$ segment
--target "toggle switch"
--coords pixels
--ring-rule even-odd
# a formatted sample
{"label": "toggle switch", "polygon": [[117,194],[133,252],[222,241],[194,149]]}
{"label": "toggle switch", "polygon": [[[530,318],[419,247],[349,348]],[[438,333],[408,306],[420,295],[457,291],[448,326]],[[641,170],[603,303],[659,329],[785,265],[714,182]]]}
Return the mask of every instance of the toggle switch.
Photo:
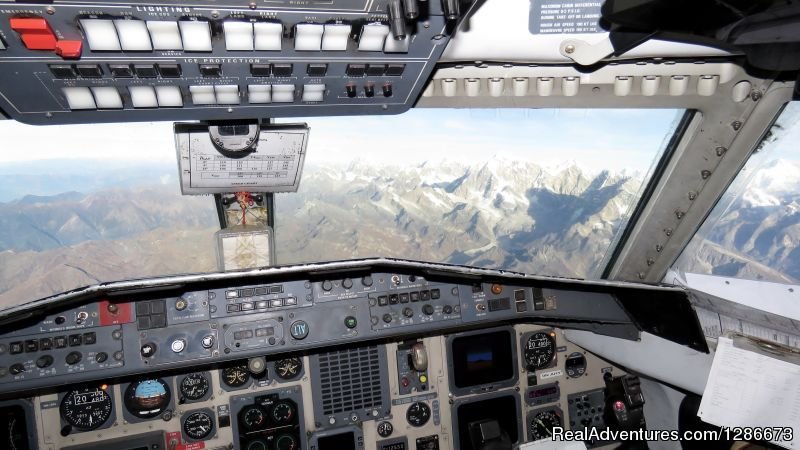
{"label": "toggle switch", "polygon": [[351,83],[351,84],[346,85],[346,93],[349,98],[355,98],[357,95],[357,90],[356,85]]}

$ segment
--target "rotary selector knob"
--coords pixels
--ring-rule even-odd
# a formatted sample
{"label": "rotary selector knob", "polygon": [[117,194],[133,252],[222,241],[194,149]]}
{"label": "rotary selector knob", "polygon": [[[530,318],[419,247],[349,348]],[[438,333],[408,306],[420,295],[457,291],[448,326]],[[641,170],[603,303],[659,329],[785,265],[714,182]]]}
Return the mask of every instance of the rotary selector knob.
{"label": "rotary selector knob", "polygon": [[332,282],[328,280],[326,280],[322,282],[322,289],[327,292],[332,290],[333,286]]}
{"label": "rotary selector knob", "polygon": [[141,346],[140,351],[141,356],[147,358],[151,357],[155,354],[156,350],[156,345],[152,343],[146,343]]}
{"label": "rotary selector knob", "polygon": [[373,284],[373,280],[371,276],[364,276],[361,281],[363,286],[368,287],[372,286]]}
{"label": "rotary selector knob", "polygon": [[51,366],[54,361],[53,357],[49,355],[43,355],[36,360],[36,366],[41,369],[47,368],[47,367]]}
{"label": "rotary selector knob", "polygon": [[215,342],[215,339],[213,335],[207,335],[202,338],[201,344],[203,348],[208,349],[212,348]]}
{"label": "rotary selector knob", "polygon": [[14,364],[9,367],[9,371],[12,375],[16,375],[25,372],[25,368],[24,365],[17,363],[18,364]]}
{"label": "rotary selector knob", "polygon": [[425,315],[433,315],[434,313],[434,309],[432,305],[428,304],[427,304],[423,306],[422,310]]}
{"label": "rotary selector knob", "polygon": [[352,279],[347,278],[342,281],[342,287],[344,287],[346,289],[350,289],[353,287],[353,283]]}
{"label": "rotary selector knob", "polygon": [[82,358],[82,354],[80,352],[74,351],[72,352],[71,352],[65,357],[65,361],[68,365],[72,365],[76,364],[80,362]]}
{"label": "rotary selector knob", "polygon": [[403,309],[403,315],[408,318],[409,318],[413,317],[414,313],[412,309],[408,307],[407,307]]}

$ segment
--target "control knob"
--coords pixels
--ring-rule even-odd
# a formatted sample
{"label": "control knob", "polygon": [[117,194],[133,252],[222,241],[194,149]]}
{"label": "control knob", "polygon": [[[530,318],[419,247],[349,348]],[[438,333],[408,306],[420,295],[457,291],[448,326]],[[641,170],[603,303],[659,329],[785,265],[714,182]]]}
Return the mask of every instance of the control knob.
{"label": "control knob", "polygon": [[156,345],[153,343],[146,343],[141,346],[140,351],[141,356],[147,358],[151,357],[155,354],[156,350]]}
{"label": "control knob", "polygon": [[214,344],[215,340],[215,339],[213,335],[207,335],[202,338],[201,344],[203,348],[208,349],[212,348]]}
{"label": "control knob", "polygon": [[25,372],[25,368],[23,364],[17,363],[10,366],[9,371],[12,375],[16,375]]}
{"label": "control knob", "polygon": [[351,289],[353,286],[353,281],[349,278],[347,278],[342,281],[342,287],[344,287],[346,289]]}
{"label": "control knob", "polygon": [[65,357],[65,361],[68,365],[72,365],[76,364],[80,362],[82,358],[82,354],[81,353],[76,351],[72,351]]}
{"label": "control knob", "polygon": [[36,360],[36,366],[41,369],[43,369],[49,367],[54,361],[53,357],[49,355],[43,355]]}
{"label": "control knob", "polygon": [[409,307],[407,307],[403,309],[403,315],[408,318],[412,318],[414,314],[413,310]]}
{"label": "control knob", "polygon": [[428,304],[427,304],[423,306],[422,310],[425,315],[429,315],[429,316],[434,314],[434,309],[432,305]]}

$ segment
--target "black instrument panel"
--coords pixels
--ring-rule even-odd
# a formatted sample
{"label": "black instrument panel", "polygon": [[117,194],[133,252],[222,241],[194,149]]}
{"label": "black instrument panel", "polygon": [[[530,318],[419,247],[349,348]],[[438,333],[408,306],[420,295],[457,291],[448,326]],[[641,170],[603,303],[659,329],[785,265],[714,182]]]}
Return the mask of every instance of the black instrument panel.
{"label": "black instrument panel", "polygon": [[[148,372],[230,362],[256,356],[272,358],[285,353],[313,350],[431,332],[454,331],[511,322],[559,323],[565,327],[581,328],[590,320],[594,331],[631,339],[638,337],[640,317],[630,315],[622,305],[638,297],[653,304],[651,311],[683,311],[688,301],[683,290],[622,284],[609,285],[507,276],[465,278],[458,268],[438,267],[436,273],[408,264],[355,261],[346,272],[331,272],[309,278],[308,273],[298,269],[294,276],[278,270],[280,277],[223,275],[226,279],[209,283],[208,276],[182,283],[178,289],[170,278],[148,280],[148,292],[142,294],[117,291],[112,282],[101,290],[76,291],[59,300],[42,300],[26,319],[6,327],[7,331],[0,335],[0,394],[70,383],[91,381]],[[523,359],[545,365],[553,359],[546,337],[531,336],[523,345],[528,347]],[[228,367],[226,391],[246,387],[253,381],[243,375],[246,371]],[[287,379],[295,379],[302,365],[293,360],[283,361],[276,367],[274,361],[269,368]],[[686,314],[681,320],[688,339],[700,331],[692,328],[697,318]],[[570,370],[580,371],[580,365],[570,360]],[[548,302],[537,303],[538,297],[548,297]],[[691,340],[682,343],[698,348]]]}
{"label": "black instrument panel", "polygon": [[0,113],[26,123],[43,124],[171,120],[219,120],[326,115],[393,114],[404,112],[417,101],[449,39],[449,29],[439,1],[341,0],[326,2],[238,2],[221,2],[189,4],[167,0],[152,3],[134,0],[121,3],[66,1],[53,4],[0,1]]}

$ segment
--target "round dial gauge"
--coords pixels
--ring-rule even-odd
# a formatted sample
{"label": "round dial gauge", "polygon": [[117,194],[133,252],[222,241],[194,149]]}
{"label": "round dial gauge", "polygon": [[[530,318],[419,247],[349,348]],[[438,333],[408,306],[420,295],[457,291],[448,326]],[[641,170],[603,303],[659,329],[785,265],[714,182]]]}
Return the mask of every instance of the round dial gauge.
{"label": "round dial gauge", "polygon": [[528,370],[532,371],[546,368],[554,359],[556,351],[555,339],[549,334],[545,332],[536,332],[529,336],[524,348],[524,356],[527,363]]}
{"label": "round dial gauge", "polygon": [[409,424],[416,427],[420,427],[425,425],[428,421],[431,415],[431,410],[429,406],[425,403],[421,402],[416,402],[411,405],[408,409],[406,415],[407,420]]}
{"label": "round dial gauge", "polygon": [[213,420],[210,414],[205,411],[195,411],[186,416],[183,422],[183,430],[186,436],[194,440],[201,440],[210,435],[214,428]]}
{"label": "round dial gauge", "polygon": [[380,436],[385,438],[390,436],[393,432],[393,426],[390,422],[386,421],[383,421],[378,424],[377,428],[377,432]]}
{"label": "round dial gauge", "polygon": [[291,422],[294,417],[295,412],[293,406],[287,402],[282,401],[274,405],[272,412],[272,417],[275,422],[279,424],[285,424]]}
{"label": "round dial gauge", "polygon": [[283,359],[276,362],[276,368],[277,376],[282,379],[287,380],[292,379],[299,375],[302,368],[302,360],[298,357],[293,357],[291,358]]}
{"label": "round dial gauge", "polygon": [[239,413],[240,417],[240,421],[244,424],[246,428],[251,429],[256,429],[263,425],[265,421],[265,414],[262,408],[258,406],[254,405],[250,405],[246,407]]}
{"label": "round dial gauge", "polygon": [[223,368],[222,371],[222,380],[227,386],[235,388],[242,387],[250,381],[250,375],[246,364]]}
{"label": "round dial gauge", "polygon": [[562,426],[561,413],[555,410],[548,410],[544,411],[540,411],[533,416],[529,425],[531,440],[536,441],[552,437],[552,432],[553,428]]}
{"label": "round dial gauge", "polygon": [[108,420],[111,415],[113,407],[111,397],[106,390],[97,388],[83,388],[68,391],[63,398],[60,405],[60,413],[63,419],[72,426],[81,430],[93,430],[99,428]]}
{"label": "round dial gauge", "polygon": [[268,450],[268,446],[266,441],[259,439],[256,440],[250,441],[250,442],[246,444],[246,446],[245,450]]}
{"label": "round dial gauge", "polygon": [[287,434],[282,434],[277,437],[275,441],[275,450],[296,450],[300,448],[297,440],[294,436]]}
{"label": "round dial gauge", "polygon": [[205,375],[200,373],[196,373],[185,376],[180,383],[180,392],[183,399],[190,401],[196,401],[201,399],[209,392],[209,382]]}
{"label": "round dial gauge", "polygon": [[151,418],[160,414],[166,410],[169,405],[171,398],[170,388],[162,379],[150,379],[134,382],[129,384],[124,394],[124,403],[128,411],[135,416],[139,418]]}

